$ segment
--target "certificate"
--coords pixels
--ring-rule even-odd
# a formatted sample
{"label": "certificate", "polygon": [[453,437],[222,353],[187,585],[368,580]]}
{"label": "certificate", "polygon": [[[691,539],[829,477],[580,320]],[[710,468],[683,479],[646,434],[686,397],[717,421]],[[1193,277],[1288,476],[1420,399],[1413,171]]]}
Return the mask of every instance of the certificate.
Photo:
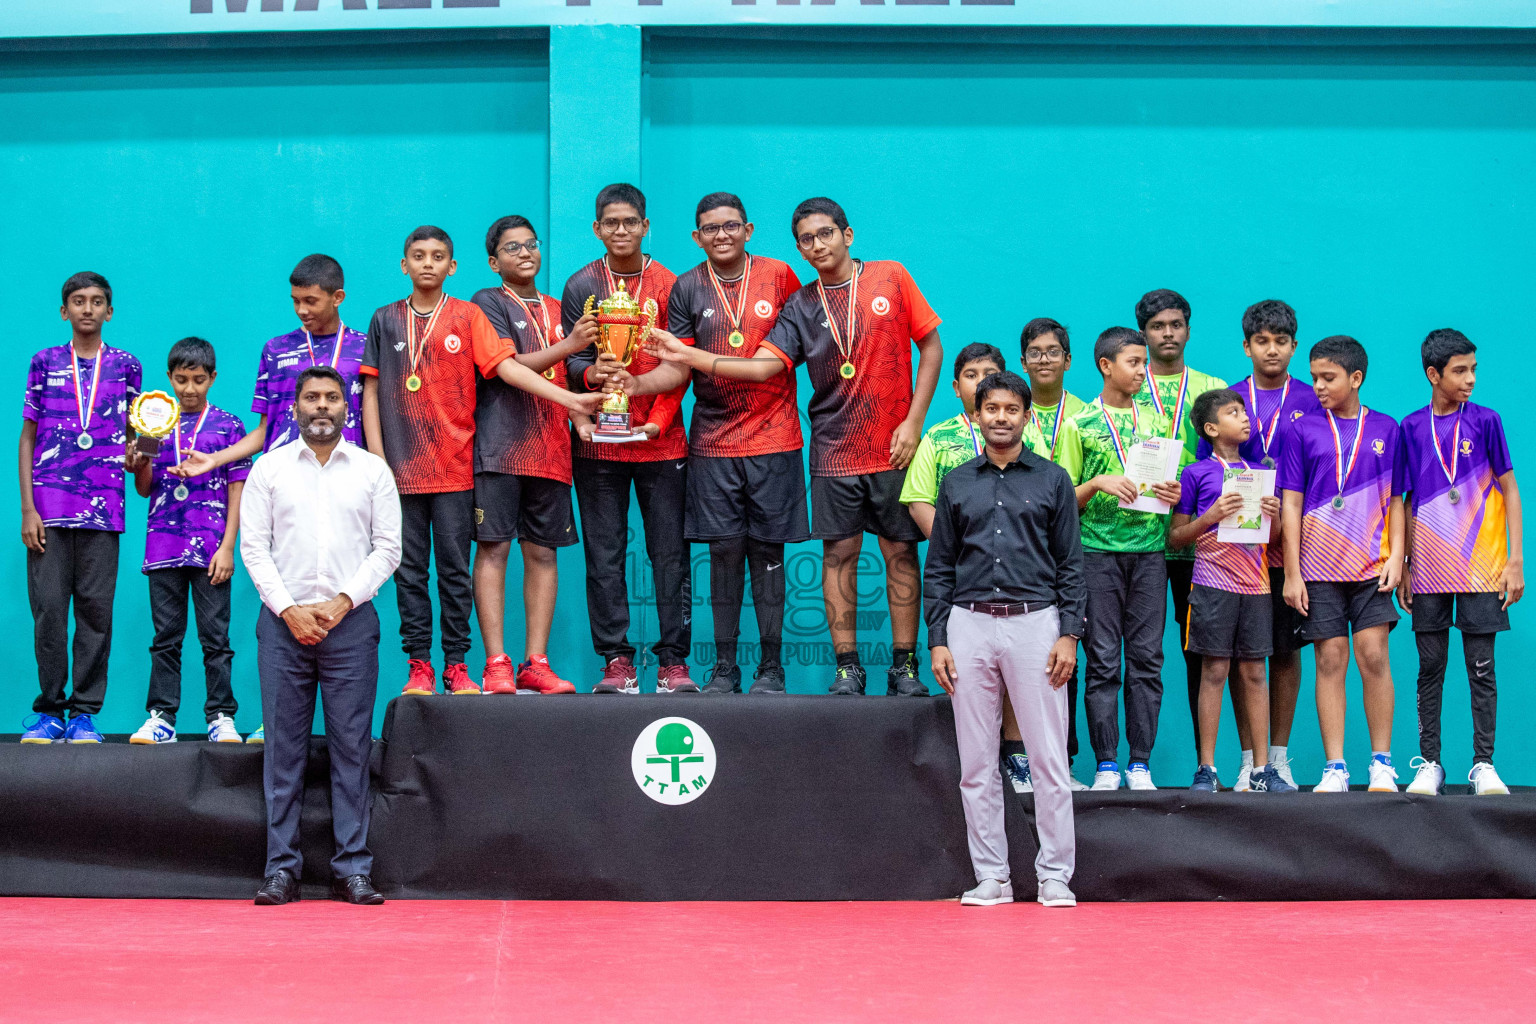
{"label": "certificate", "polygon": [[1155,484],[1177,480],[1180,457],[1184,449],[1181,442],[1172,438],[1154,437],[1135,444],[1126,453],[1125,475],[1137,486],[1138,496],[1134,502],[1118,501],[1121,509],[1167,514],[1171,506],[1157,497],[1152,489]]}
{"label": "certificate", "polygon": [[1218,523],[1217,540],[1222,543],[1267,544],[1270,538],[1271,518],[1261,513],[1261,498],[1274,496],[1276,471],[1264,469],[1250,469],[1227,475],[1221,494],[1238,493],[1243,499],[1242,509]]}

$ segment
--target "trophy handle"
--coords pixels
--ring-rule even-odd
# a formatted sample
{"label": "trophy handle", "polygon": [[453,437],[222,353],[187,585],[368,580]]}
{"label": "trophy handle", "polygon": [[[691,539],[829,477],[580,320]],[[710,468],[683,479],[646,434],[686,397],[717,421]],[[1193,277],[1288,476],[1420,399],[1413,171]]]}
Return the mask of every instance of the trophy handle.
{"label": "trophy handle", "polygon": [[590,314],[593,309],[595,301],[595,295],[589,295],[583,306],[583,316]]}
{"label": "trophy handle", "polygon": [[648,341],[654,328],[659,311],[657,302],[653,298],[646,300],[643,309],[643,320],[641,328],[637,335],[635,346],[637,351]]}

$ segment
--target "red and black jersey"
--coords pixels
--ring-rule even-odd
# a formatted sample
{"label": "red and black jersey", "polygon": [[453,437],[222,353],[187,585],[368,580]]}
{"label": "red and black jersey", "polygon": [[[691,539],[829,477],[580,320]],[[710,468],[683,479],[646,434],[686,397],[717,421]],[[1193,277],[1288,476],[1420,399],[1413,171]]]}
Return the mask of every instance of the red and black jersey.
{"label": "red and black jersey", "polygon": [[[436,320],[426,332],[430,318],[413,312],[405,299],[376,310],[370,324],[360,373],[378,378],[378,401],[384,452],[401,494],[465,491],[473,488],[476,382],[514,352],[510,343],[501,339],[477,305],[444,295]],[[422,340],[414,368],[410,355],[408,316],[416,319],[416,337]],[[411,392],[406,383],[413,374],[421,380],[420,388]]]}
{"label": "red and black jersey", "polygon": [[[783,306],[801,285],[788,264],[769,258],[751,257],[747,271],[737,280],[715,282],[707,261],[680,276],[672,289],[668,312],[668,330],[680,339],[716,356],[749,358],[757,352],[760,343],[774,325]],[[760,383],[696,372],[691,376],[695,401],[690,432],[690,452],[708,457],[744,457],[796,450],[803,446],[793,372],[779,374]],[[743,344],[738,348],[730,345],[734,317],[739,309]]]}
{"label": "red and black jersey", "polygon": [[[568,411],[555,403],[512,386],[497,377],[479,379],[477,386],[476,428],[474,462],[475,471],[539,477],[571,484],[571,446]],[[522,301],[499,287],[479,290],[472,300],[485,314],[498,336],[511,342],[519,354],[533,354],[563,339],[559,301],[548,295]],[[566,387],[566,366],[559,361],[550,368],[553,384]]]}
{"label": "red and black jersey", "polygon": [[[851,349],[846,356],[837,346],[829,323],[834,319],[845,346],[849,344],[849,306],[854,282],[824,289],[829,309],[823,309],[821,293],[814,280],[790,297],[761,347],[779,356],[790,370],[804,362],[814,391],[809,407],[811,429],[810,472],[813,476],[852,476],[891,470],[889,447],[895,429],[909,413],[913,393],[911,344],[932,332],[941,322],[900,262],[888,261],[856,262],[857,304],[854,310]],[[854,376],[845,379],[839,371],[845,360],[854,366]]]}
{"label": "red and black jersey", "polygon": [[[613,461],[644,462],[684,458],[687,453],[687,439],[679,412],[686,385],[669,392],[632,398],[629,405],[635,428],[650,421],[662,429],[655,441],[615,444],[574,442],[574,454],[580,457]],[[565,284],[561,305],[561,321],[564,332],[568,334],[582,314],[585,302],[590,296],[599,302],[610,294],[606,258],[601,258],[576,271]],[[615,280],[622,278],[629,293],[642,307],[648,298],[657,302],[657,326],[664,326],[671,290],[677,277],[661,264],[647,257],[640,275],[613,275]],[[572,388],[581,391],[592,390],[585,373],[596,363],[597,349],[593,346],[567,359],[567,368]],[[634,357],[629,369],[636,376],[653,369],[660,361],[641,349]]]}

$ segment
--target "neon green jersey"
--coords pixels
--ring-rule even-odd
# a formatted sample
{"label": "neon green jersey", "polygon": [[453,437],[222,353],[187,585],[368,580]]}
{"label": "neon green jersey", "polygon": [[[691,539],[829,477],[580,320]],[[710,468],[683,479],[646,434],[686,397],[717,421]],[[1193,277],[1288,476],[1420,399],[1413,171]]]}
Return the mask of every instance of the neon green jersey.
{"label": "neon green jersey", "polygon": [[899,499],[904,505],[919,502],[935,505],[940,483],[949,472],[976,457],[978,444],[983,444],[979,430],[972,431],[969,417],[962,414],[938,424],[928,430],[920,441],[906,474]]}
{"label": "neon green jersey", "polygon": [[[1099,492],[1080,511],[1082,542],[1087,550],[1140,553],[1165,550],[1168,516],[1154,513],[1120,510],[1117,497]],[[1097,400],[1063,424],[1057,445],[1057,462],[1066,470],[1076,486],[1101,475],[1125,472],[1105,420],[1105,409]],[[1148,404],[1136,400],[1132,409],[1107,409],[1125,447],[1152,437],[1168,435],[1169,423]]]}
{"label": "neon green jersey", "polygon": [[[1163,415],[1171,417],[1178,413],[1177,431],[1173,435],[1183,443],[1184,450],[1180,457],[1180,470],[1195,462],[1198,438],[1188,417],[1196,398],[1208,391],[1227,387],[1225,380],[1186,367],[1185,373],[1169,375],[1150,375],[1135,399],[1157,406],[1160,402]],[[1167,556],[1172,559],[1194,560],[1195,556],[1194,546],[1178,549],[1168,549]],[[1186,372],[1189,377],[1181,409],[1179,407],[1179,394]],[[1153,401],[1151,386],[1155,381],[1158,402]]]}
{"label": "neon green jersey", "polygon": [[1037,455],[1048,460],[1053,459],[1051,441],[1055,440],[1059,449],[1060,437],[1060,428],[1066,421],[1087,408],[1087,403],[1067,392],[1063,392],[1061,401],[1055,406],[1032,406],[1032,414],[1023,434],[1024,444]]}

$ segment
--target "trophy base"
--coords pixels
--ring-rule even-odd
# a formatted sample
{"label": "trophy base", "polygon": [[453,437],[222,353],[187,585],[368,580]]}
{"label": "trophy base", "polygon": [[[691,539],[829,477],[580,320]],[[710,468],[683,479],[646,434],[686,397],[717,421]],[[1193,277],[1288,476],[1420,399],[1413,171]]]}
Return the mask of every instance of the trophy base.
{"label": "trophy base", "polygon": [[136,437],[134,444],[135,452],[146,457],[153,458],[159,454],[162,444],[160,439],[141,434]]}
{"label": "trophy base", "polygon": [[635,432],[632,427],[632,417],[630,412],[626,411],[619,412],[600,410],[597,414],[594,435],[605,435],[610,437],[631,435]]}

